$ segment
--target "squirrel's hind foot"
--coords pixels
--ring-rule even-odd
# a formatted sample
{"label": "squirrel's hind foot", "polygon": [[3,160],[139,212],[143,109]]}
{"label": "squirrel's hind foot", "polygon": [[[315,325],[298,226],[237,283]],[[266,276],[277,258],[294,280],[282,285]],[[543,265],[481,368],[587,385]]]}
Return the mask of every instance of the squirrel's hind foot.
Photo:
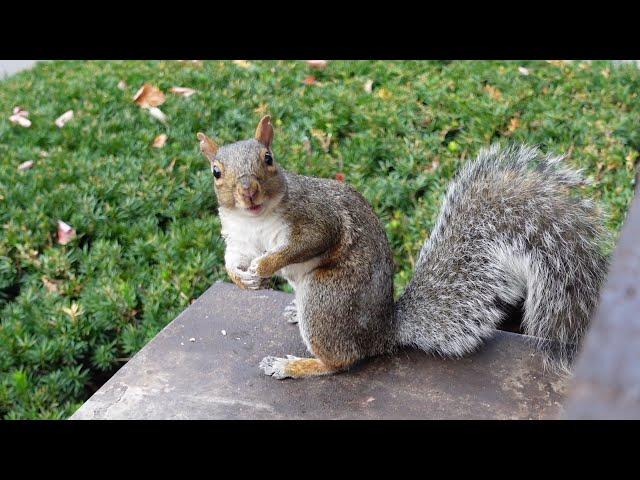
{"label": "squirrel's hind foot", "polygon": [[294,324],[298,323],[297,308],[295,304],[295,299],[291,304],[285,307],[284,313],[283,315],[287,322],[293,324]]}
{"label": "squirrel's hind foot", "polygon": [[259,366],[265,374],[278,379],[291,378],[299,378],[329,374],[336,370],[330,368],[320,360],[315,358],[303,358],[287,355],[287,358],[282,358],[271,356],[267,356],[260,362]]}

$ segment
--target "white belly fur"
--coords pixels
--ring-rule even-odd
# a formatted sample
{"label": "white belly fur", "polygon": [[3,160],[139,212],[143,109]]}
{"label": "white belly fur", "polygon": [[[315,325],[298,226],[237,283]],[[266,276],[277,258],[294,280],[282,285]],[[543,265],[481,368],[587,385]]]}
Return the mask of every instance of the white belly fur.
{"label": "white belly fur", "polygon": [[[246,267],[255,258],[268,252],[272,252],[286,245],[288,241],[290,231],[289,227],[278,214],[269,212],[264,215],[254,217],[221,208],[219,213],[221,222],[221,234],[225,240],[226,248],[225,259],[242,257]],[[291,284],[294,289],[304,276],[316,268],[320,261],[319,256],[302,263],[291,264],[278,271],[276,275],[283,277]]]}

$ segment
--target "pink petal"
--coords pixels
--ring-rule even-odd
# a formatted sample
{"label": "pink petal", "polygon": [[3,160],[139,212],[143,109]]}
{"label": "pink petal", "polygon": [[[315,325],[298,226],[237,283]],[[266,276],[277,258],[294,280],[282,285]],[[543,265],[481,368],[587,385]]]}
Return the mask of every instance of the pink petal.
{"label": "pink petal", "polygon": [[74,228],[59,219],[58,224],[58,229],[57,233],[58,239],[58,243],[65,245],[72,241],[76,236],[76,232]]}

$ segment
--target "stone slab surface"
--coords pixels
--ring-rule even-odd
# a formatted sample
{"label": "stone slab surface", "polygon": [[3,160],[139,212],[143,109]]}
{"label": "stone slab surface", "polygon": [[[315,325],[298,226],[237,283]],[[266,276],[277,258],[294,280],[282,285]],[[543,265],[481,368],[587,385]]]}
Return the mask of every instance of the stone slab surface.
{"label": "stone slab surface", "polygon": [[637,194],[630,208],[627,219],[614,254],[608,278],[601,295],[600,304],[586,338],[583,349],[578,360],[567,406],[567,419],[640,419],[640,283],[640,204]]}
{"label": "stone slab surface", "polygon": [[248,292],[226,283],[216,283],[125,365],[70,418],[75,419],[520,419],[554,418],[560,414],[565,382],[550,373],[542,374],[540,358],[522,335],[500,332],[475,355],[457,360],[435,358],[419,351],[406,350],[393,357],[381,357],[366,361],[348,372],[326,377],[278,380],[266,376],[258,368],[259,361],[266,355],[287,355],[308,356],[296,326],[286,322],[281,313],[294,297],[289,294],[267,290]]}

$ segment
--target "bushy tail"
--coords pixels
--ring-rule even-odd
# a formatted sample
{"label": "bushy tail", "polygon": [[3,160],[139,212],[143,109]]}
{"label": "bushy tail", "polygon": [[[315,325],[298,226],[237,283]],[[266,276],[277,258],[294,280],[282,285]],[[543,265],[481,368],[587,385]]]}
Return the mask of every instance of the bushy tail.
{"label": "bushy tail", "polygon": [[475,350],[503,321],[507,310],[523,307],[522,327],[525,333],[537,338],[548,364],[567,370],[597,305],[600,289],[606,274],[607,258],[603,250],[609,235],[603,225],[603,214],[593,201],[576,196],[576,188],[585,183],[579,172],[563,166],[563,157],[545,156],[536,148],[518,145],[504,148],[495,145],[480,152],[477,159],[464,167],[450,186],[434,230],[420,252],[413,278],[396,305],[399,344],[416,346],[425,350],[449,356],[459,356]]}

